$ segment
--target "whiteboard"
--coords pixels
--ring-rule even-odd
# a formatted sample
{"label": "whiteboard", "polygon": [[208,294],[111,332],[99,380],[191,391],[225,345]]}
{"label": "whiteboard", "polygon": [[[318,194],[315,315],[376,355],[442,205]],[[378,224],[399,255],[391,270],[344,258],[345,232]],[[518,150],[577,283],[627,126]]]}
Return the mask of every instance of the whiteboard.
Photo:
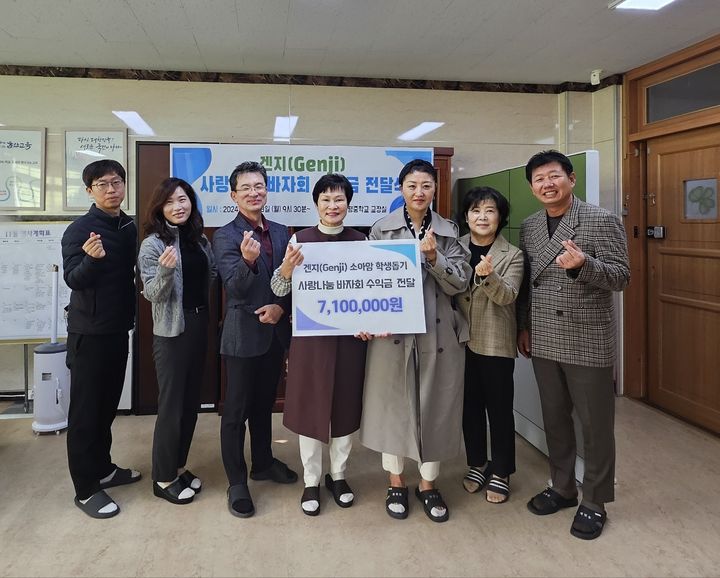
{"label": "whiteboard", "polygon": [[70,291],[63,280],[61,238],[69,223],[11,222],[0,222],[0,340],[12,340],[17,341],[50,338],[51,328],[52,286],[52,264],[59,265],[58,336],[67,336],[67,327],[63,308],[69,303]]}

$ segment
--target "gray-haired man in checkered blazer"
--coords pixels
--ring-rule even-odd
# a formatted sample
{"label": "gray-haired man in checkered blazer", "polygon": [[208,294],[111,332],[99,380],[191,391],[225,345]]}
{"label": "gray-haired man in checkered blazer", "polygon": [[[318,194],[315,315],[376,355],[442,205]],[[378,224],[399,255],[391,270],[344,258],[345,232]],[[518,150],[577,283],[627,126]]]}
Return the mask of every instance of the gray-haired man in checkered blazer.
{"label": "gray-haired man in checkered blazer", "polygon": [[531,358],[539,389],[553,485],[529,500],[528,507],[533,514],[546,515],[578,504],[574,471],[576,444],[572,415],[574,408],[582,426],[585,466],[582,501],[572,523],[571,534],[582,539],[593,539],[601,535],[606,519],[605,504],[614,500],[615,445],[614,440],[614,368],[617,332],[611,292],[623,290],[630,280],[625,231],[619,219],[607,210],[583,202],[572,194],[576,179],[571,162],[565,155],[553,150],[535,154],[526,165],[526,176],[534,195],[545,208],[529,217],[521,225],[520,246],[526,257],[525,283],[518,301],[518,348],[521,354]]}

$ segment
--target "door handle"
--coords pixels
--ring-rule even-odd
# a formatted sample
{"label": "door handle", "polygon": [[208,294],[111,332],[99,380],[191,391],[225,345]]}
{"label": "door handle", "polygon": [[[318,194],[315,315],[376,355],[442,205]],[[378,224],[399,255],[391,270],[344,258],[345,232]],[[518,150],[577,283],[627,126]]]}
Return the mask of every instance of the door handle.
{"label": "door handle", "polygon": [[665,226],[648,226],[646,230],[646,236],[649,238],[660,239],[664,239],[666,235]]}

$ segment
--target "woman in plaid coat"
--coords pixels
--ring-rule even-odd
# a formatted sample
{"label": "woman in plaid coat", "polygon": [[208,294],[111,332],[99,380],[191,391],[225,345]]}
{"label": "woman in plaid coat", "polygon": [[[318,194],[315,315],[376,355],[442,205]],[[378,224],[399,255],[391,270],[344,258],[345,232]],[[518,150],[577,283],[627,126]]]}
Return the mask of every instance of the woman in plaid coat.
{"label": "woman in plaid coat", "polygon": [[[514,386],[513,376],[516,353],[516,322],[515,303],[523,278],[523,252],[508,242],[500,233],[508,221],[509,203],[502,194],[490,187],[477,187],[467,192],[463,204],[463,214],[471,232],[461,238],[460,243],[470,251],[470,264],[473,269],[473,278],[467,291],[458,298],[458,304],[470,323],[470,339],[466,347],[463,422],[463,431],[469,470],[463,481],[464,488],[471,493],[477,492],[487,483],[486,500],[493,503],[507,502],[510,492],[509,477],[515,470],[515,454],[513,406]],[[487,421],[489,421],[492,462],[487,461]]]}

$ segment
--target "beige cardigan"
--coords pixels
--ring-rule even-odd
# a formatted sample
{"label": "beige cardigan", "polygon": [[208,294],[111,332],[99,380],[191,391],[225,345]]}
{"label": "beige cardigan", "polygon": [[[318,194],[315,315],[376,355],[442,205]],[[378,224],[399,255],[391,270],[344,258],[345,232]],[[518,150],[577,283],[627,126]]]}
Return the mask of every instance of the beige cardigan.
{"label": "beige cardigan", "polygon": [[[522,250],[510,244],[500,233],[495,240],[488,253],[493,259],[493,273],[484,279],[474,275],[468,289],[455,299],[470,325],[470,339],[467,345],[473,352],[482,355],[515,358],[516,354],[517,329],[515,303],[523,279],[524,267]],[[469,250],[470,234],[460,237],[459,242]]]}

